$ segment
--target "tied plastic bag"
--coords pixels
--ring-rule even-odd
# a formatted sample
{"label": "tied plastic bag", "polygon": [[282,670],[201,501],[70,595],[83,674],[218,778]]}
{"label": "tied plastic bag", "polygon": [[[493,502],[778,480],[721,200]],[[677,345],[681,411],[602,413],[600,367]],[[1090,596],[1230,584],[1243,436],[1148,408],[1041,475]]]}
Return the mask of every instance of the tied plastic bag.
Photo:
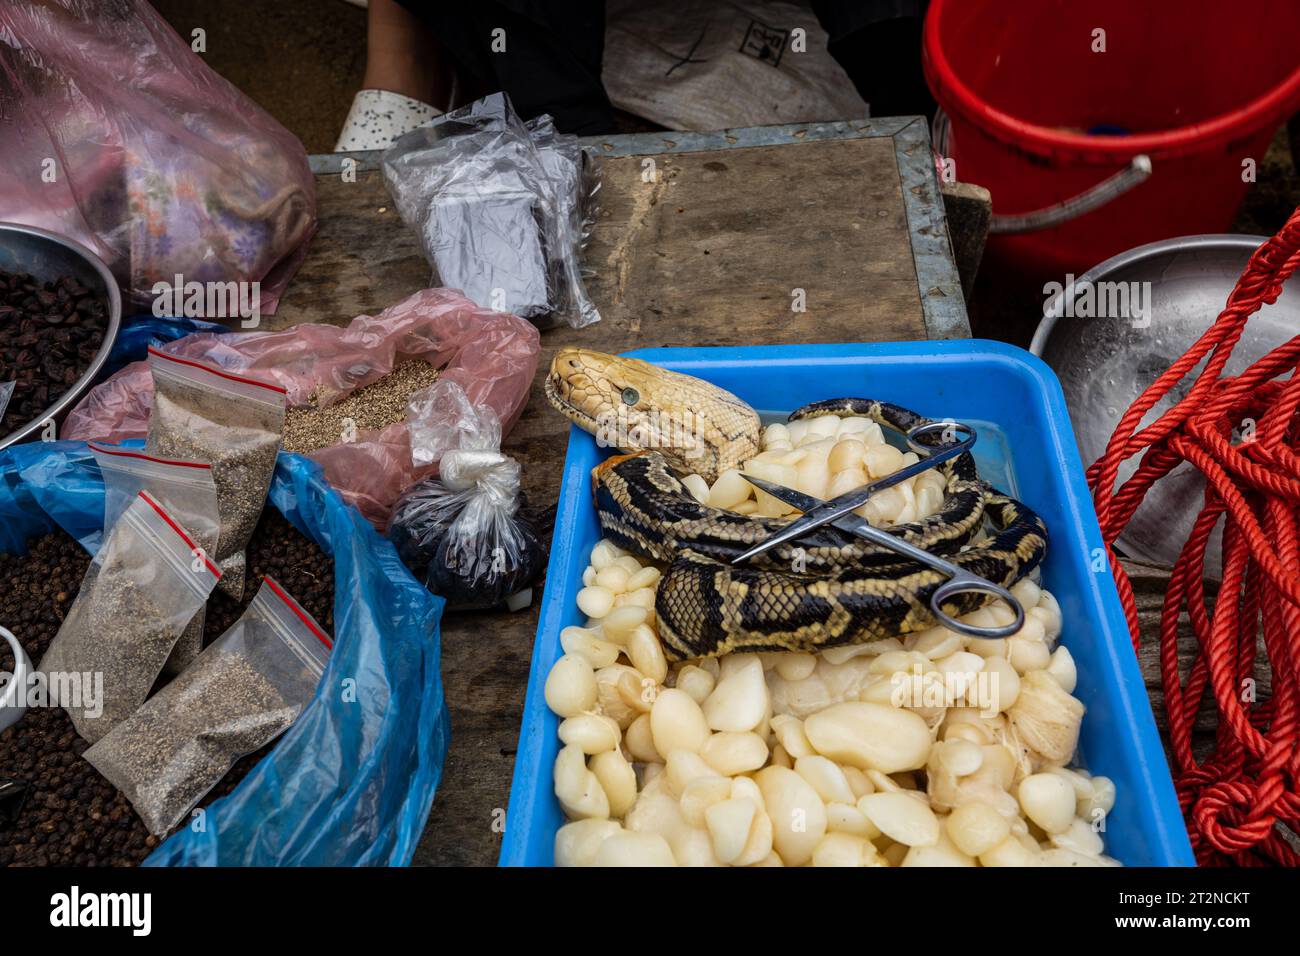
{"label": "tied plastic bag", "polygon": [[130,715],[145,701],[181,633],[204,604],[222,574],[172,516],[146,492],[140,492],[112,529],[88,568],[77,596],[40,663],[52,704],[65,708],[80,736],[93,743]]}
{"label": "tied plastic bag", "polygon": [[237,599],[243,594],[245,570],[245,548],[260,518],[281,442],[285,410],[285,390],[279,386],[243,376],[233,375],[202,363],[178,359],[150,347],[148,363],[153,375],[155,406],[150,421],[146,451],[155,456],[208,463],[216,490],[220,527],[219,540],[212,554],[223,570],[221,589]]}
{"label": "tied plastic bag", "polygon": [[519,487],[520,469],[516,461],[494,450],[448,450],[441,456],[440,479],[426,479],[408,490],[395,506],[389,535],[403,560],[430,590],[446,599],[450,608],[481,609],[504,605],[514,611],[531,603],[531,587],[546,565],[546,549],[532,522],[519,513],[522,498]]}
{"label": "tied plastic bag", "polygon": [[[218,501],[210,464],[162,459],[127,449],[92,444],[88,448],[99,466],[104,482],[103,526],[110,529],[142,491],[147,491],[188,532],[205,554],[215,554],[219,537]],[[177,674],[197,657],[202,648],[206,609],[200,609],[177,641],[163,671],[169,674]]]}
{"label": "tied plastic bag", "polygon": [[17,383],[11,380],[7,382],[0,382],[0,420],[2,420]]}
{"label": "tied plastic bag", "polygon": [[43,227],[82,241],[106,261],[133,303],[153,302],[156,283],[187,282],[260,282],[260,310],[269,314],[302,259],[316,224],[314,182],[302,144],[251,100],[210,69],[144,0],[17,0],[0,5],[0,139],[6,158],[0,169],[0,219]]}
{"label": "tied plastic bag", "polygon": [[[250,375],[285,387],[289,406],[328,406],[383,377],[404,361],[418,359],[441,369],[438,385],[455,382],[474,405],[492,408],[506,433],[525,406],[539,360],[540,337],[536,328],[516,316],[481,308],[451,289],[425,289],[375,315],[359,315],[345,327],[308,323],[274,333],[195,334],[159,348],[164,354],[209,363],[229,372]],[[408,422],[400,422],[377,432],[359,431],[355,440],[312,451],[309,457],[321,464],[329,481],[379,529],[386,528],[393,505],[403,490],[435,470],[431,460],[415,465]],[[153,385],[147,364],[140,361],[95,387],[69,415],[61,432],[65,437],[86,440],[119,441],[146,435],[153,404]]]}
{"label": "tied plastic bag", "polygon": [[331,641],[314,619],[275,581],[267,576],[245,613],[183,673],[84,753],[85,759],[127,796],[151,833],[159,836],[171,830],[229,771],[240,758],[265,746],[292,725],[313,695],[328,662]]}
{"label": "tied plastic bag", "polygon": [[[144,865],[316,866],[408,864],[424,830],[449,740],[449,719],[441,682],[439,621],[443,602],[411,577],[392,547],[324,481],[320,467],[301,456],[281,454],[269,496],[270,502],[335,561],[334,647],[325,677],[302,715],[232,793],[207,806],[204,827],[178,829]],[[27,540],[62,528],[82,542],[100,536],[104,493],[99,473],[83,443],[65,442],[23,444],[0,450],[0,551],[23,554]],[[355,680],[356,698],[337,692],[345,678]]]}
{"label": "tied plastic bag", "polygon": [[598,321],[600,315],[586,293],[580,265],[583,217],[594,214],[590,181],[594,167],[585,167],[576,138],[556,133],[548,117],[531,131],[517,116],[504,93],[494,94],[440,117],[398,139],[382,157],[385,180],[403,221],[417,231],[436,284],[461,290],[474,302],[526,318],[545,329],[564,322],[577,329]]}

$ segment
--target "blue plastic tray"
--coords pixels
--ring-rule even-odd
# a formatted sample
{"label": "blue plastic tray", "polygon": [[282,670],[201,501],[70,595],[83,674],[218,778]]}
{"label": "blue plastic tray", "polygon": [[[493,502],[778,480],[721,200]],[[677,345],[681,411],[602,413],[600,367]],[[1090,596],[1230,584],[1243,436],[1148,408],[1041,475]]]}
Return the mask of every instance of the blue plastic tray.
{"label": "blue plastic tray", "polygon": [[[817,399],[850,396],[888,400],[927,415],[997,425],[992,443],[981,437],[981,455],[1011,459],[980,461],[982,473],[1001,471],[1016,494],[1043,517],[1052,535],[1043,580],[1062,606],[1064,640],[1078,665],[1077,695],[1087,707],[1079,748],[1084,766],[1113,779],[1119,792],[1104,835],[1108,853],[1127,865],[1191,866],[1195,863],[1111,573],[1095,559],[1102,542],[1059,384],[1052,370],[1029,352],[993,341],[965,340],[904,343],[732,348],[673,348],[641,350],[628,354],[717,383],[764,412],[787,411]],[[600,536],[589,483],[591,470],[608,452],[575,427],[569,440],[544,600],[535,645],[500,861],[502,865],[552,865],[554,834],[563,821],[552,787],[552,766],[558,750],[558,718],[544,705],[543,684],[553,662],[562,654],[558,635],[563,627],[583,622],[575,601],[590,550]]]}

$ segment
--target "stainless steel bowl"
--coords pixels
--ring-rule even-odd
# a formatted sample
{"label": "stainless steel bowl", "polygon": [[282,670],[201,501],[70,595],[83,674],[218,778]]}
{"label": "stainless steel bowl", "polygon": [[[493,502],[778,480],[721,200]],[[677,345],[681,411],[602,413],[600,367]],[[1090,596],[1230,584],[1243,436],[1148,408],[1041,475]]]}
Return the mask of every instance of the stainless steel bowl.
{"label": "stainless steel bowl", "polygon": [[84,373],[62,397],[33,420],[8,435],[0,435],[0,449],[33,436],[51,419],[57,421],[89,391],[106,361],[117,338],[121,323],[122,302],[116,280],[101,259],[80,243],[43,229],[14,223],[0,222],[0,270],[25,272],[45,282],[63,276],[72,276],[104,300],[108,310],[108,323],[101,347]]}
{"label": "stainless steel bowl", "polygon": [[[1257,236],[1207,235],[1176,238],[1137,247],[1099,264],[1047,305],[1030,349],[1049,363],[1061,380],[1082,458],[1086,466],[1101,456],[1121,415],[1216,319],[1252,253],[1265,239]],[[1173,565],[1203,504],[1203,478],[1186,462],[1153,487],[1117,543],[1128,555],[1157,564]],[[1300,333],[1300,282],[1291,282],[1274,305],[1266,306],[1250,318],[1224,373],[1237,374],[1268,351]],[[1086,282],[1097,288],[1100,282],[1149,283],[1149,326],[1125,317],[1071,317]],[[1154,421],[1189,389],[1199,366],[1145,417],[1144,424]],[[1206,573],[1219,577],[1219,532],[1216,528],[1206,560]],[[1138,464],[1135,457],[1121,467],[1120,481],[1130,477]]]}

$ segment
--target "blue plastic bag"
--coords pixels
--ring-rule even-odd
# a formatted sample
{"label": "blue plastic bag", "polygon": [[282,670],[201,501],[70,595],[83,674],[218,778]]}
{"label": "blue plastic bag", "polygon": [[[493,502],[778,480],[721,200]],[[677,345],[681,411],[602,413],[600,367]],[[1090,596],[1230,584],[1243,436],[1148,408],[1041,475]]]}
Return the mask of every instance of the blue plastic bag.
{"label": "blue plastic bag", "polygon": [[119,333],[98,378],[102,381],[132,362],[145,360],[149,345],[161,345],[198,332],[226,333],[232,331],[223,325],[189,317],[157,317],[149,313],[143,313],[124,318]]}
{"label": "blue plastic bag", "polygon": [[[145,865],[407,865],[427,820],[448,745],[449,719],[440,678],[440,620],[444,602],[413,580],[389,542],[328,486],[315,462],[281,452],[270,491],[270,502],[335,561],[334,650],[314,699],[296,723],[233,792],[208,806],[201,833],[187,827],[168,839],[145,861]],[[83,442],[55,442],[14,446],[0,452],[0,551],[24,553],[26,540],[61,527],[89,549],[102,535],[103,488],[99,470]]]}

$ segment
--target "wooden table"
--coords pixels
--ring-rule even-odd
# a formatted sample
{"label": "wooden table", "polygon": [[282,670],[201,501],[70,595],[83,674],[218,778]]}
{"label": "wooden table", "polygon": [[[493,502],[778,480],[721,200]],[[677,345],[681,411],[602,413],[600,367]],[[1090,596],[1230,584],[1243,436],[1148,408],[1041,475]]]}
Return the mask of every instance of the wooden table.
{"label": "wooden table", "polygon": [[[603,321],[577,332],[562,327],[542,334],[543,356],[529,404],[503,448],[523,464],[526,494],[537,505],[556,500],[568,425],[542,398],[540,381],[556,348],[575,344],[612,353],[642,347],[907,340],[970,335],[923,119],[903,118],[737,130],[704,134],[640,134],[585,141],[604,163],[600,214],[586,259],[598,274],[587,286]],[[493,865],[499,851],[539,604],[521,613],[447,614],[442,627],[443,677],[452,718],[452,741],[429,824],[414,860],[416,864]],[[397,217],[372,153],[315,157],[321,227],[270,328],[310,321],[345,323],[358,313],[374,313],[428,284],[430,274],[415,237]],[[806,311],[792,310],[801,291]],[[348,159],[356,177],[340,175]]]}

